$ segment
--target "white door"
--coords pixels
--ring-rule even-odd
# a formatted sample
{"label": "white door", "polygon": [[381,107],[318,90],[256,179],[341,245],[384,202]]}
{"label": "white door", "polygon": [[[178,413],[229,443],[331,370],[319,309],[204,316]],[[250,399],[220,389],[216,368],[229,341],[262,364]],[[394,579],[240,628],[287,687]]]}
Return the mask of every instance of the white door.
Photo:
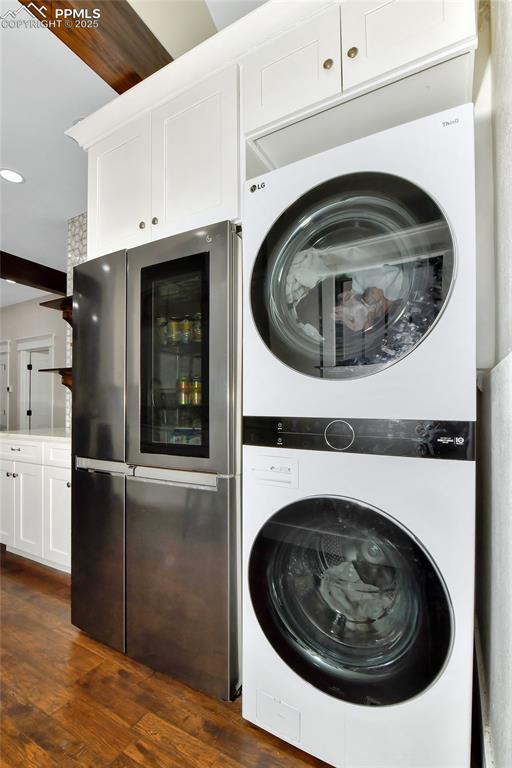
{"label": "white door", "polygon": [[336,3],[326,11],[255,50],[242,60],[242,84],[244,100],[244,132],[248,133],[341,92],[341,51],[339,7]]}
{"label": "white door", "polygon": [[93,146],[89,151],[88,192],[88,259],[94,258],[103,254],[141,244],[151,239],[150,209],[151,199],[150,177],[151,171],[150,116],[145,115],[132,121]]}
{"label": "white door", "polygon": [[40,372],[40,369],[50,368],[50,350],[48,349],[30,351],[30,365],[33,367],[28,371],[30,380],[29,389],[29,405],[28,410],[30,411],[29,420],[30,429],[38,429],[50,427],[52,423],[52,396],[53,374],[45,372]]}
{"label": "white door", "polygon": [[170,101],[152,113],[152,238],[156,239],[219,221],[237,218],[238,211],[238,75],[236,66],[232,66]]}
{"label": "white door", "polygon": [[45,559],[69,567],[71,560],[71,471],[67,469],[54,467],[44,467],[44,487],[43,516],[44,536],[43,555]]}
{"label": "white door", "polygon": [[384,75],[396,69],[411,65],[421,59],[440,53],[446,48],[475,36],[475,3],[469,0],[347,0],[341,2],[341,26],[343,53],[343,89],[347,90]]}
{"label": "white door", "polygon": [[8,545],[12,545],[14,540],[14,486],[13,469],[14,465],[12,461],[0,460],[0,543]]}
{"label": "white door", "polygon": [[42,497],[42,466],[19,462],[15,462],[13,475],[15,480],[14,487],[15,526],[14,545],[17,549],[42,557],[43,548],[42,513],[43,508]]}
{"label": "white door", "polygon": [[9,398],[8,388],[9,384],[8,379],[8,352],[0,352],[0,431],[5,431],[8,427],[8,396]]}

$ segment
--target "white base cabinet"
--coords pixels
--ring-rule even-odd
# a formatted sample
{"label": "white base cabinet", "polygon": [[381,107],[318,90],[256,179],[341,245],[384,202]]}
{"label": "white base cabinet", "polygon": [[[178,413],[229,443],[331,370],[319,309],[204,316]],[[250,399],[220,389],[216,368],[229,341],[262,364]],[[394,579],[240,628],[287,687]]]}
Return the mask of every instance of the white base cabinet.
{"label": "white base cabinet", "polygon": [[69,441],[38,442],[33,439],[28,440],[7,434],[0,437],[0,456],[21,456],[24,460],[0,458],[0,542],[16,553],[62,570],[69,571],[71,563],[71,459]]}
{"label": "white base cabinet", "polygon": [[7,545],[14,545],[14,483],[12,477],[14,462],[7,460],[0,460],[0,543]]}
{"label": "white base cabinet", "polygon": [[13,462],[13,469],[12,478],[14,485],[14,516],[15,520],[14,533],[14,547],[27,553],[42,556],[43,548],[43,520],[42,497],[43,493],[42,476],[42,466],[21,462]]}
{"label": "white base cabinet", "polygon": [[47,560],[65,566],[70,566],[71,554],[71,470],[57,467],[44,467],[43,474],[44,491],[43,506],[43,557]]}

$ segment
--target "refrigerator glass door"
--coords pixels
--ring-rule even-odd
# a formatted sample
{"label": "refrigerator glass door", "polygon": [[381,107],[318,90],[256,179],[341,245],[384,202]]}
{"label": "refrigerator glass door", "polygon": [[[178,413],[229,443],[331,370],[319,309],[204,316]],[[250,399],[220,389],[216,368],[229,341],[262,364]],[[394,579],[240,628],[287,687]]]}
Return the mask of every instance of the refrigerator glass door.
{"label": "refrigerator glass door", "polygon": [[143,453],[176,454],[207,457],[209,453],[208,394],[209,266],[209,253],[204,252],[141,268],[141,375],[140,448]]}
{"label": "refrigerator glass door", "polygon": [[230,223],[224,222],[203,229],[156,241],[128,252],[127,331],[127,462],[133,465],[231,474],[234,470],[234,430],[233,405],[236,401],[235,343],[237,323],[235,304],[236,266],[235,241]]}

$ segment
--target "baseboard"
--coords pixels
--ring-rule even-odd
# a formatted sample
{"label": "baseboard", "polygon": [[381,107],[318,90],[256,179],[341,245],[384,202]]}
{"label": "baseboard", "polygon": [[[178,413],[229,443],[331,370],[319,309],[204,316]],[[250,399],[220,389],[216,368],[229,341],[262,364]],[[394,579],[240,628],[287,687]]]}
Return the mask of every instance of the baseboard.
{"label": "baseboard", "polygon": [[478,684],[480,711],[479,710],[482,740],[482,768],[496,768],[493,749],[492,738],[492,733],[487,714],[489,710],[488,701],[488,695],[483,657],[480,631],[479,630],[478,621],[475,620],[475,650]]}
{"label": "baseboard", "polygon": [[26,559],[31,560],[39,564],[65,573],[70,574],[71,568],[68,566],[61,565],[43,558],[9,546],[6,549],[7,552],[20,556]]}

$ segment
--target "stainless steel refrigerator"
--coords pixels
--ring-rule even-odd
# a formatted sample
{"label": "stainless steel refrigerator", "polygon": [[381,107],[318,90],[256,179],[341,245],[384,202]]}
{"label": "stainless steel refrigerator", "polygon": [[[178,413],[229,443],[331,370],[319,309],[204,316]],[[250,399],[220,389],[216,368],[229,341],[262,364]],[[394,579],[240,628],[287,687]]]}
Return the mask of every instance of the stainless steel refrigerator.
{"label": "stainless steel refrigerator", "polygon": [[239,561],[240,375],[239,322],[240,240],[231,223],[225,222],[89,261],[74,269],[73,318],[73,412],[72,557],[72,623],[97,639],[154,668],[221,698],[234,698],[239,687]]}

